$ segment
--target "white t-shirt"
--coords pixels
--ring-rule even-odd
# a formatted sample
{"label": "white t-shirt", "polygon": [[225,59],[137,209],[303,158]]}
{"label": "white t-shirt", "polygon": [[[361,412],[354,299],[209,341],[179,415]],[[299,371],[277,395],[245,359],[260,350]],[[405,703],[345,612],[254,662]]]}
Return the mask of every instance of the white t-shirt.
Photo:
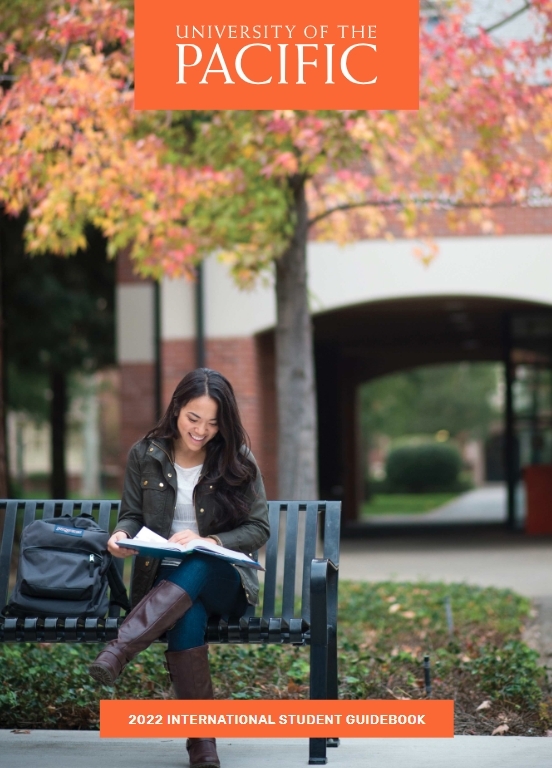
{"label": "white t-shirt", "polygon": [[189,468],[184,468],[175,463],[178,487],[175,511],[172,525],[170,533],[171,536],[176,533],[186,529],[199,533],[193,499],[193,492],[201,473],[202,465]]}
{"label": "white t-shirt", "polygon": [[[169,538],[176,533],[188,529],[199,535],[197,520],[193,500],[193,492],[201,473],[202,465],[189,468],[184,468],[175,463],[178,488],[174,515]],[[181,561],[173,558],[163,558],[161,565],[179,565]]]}

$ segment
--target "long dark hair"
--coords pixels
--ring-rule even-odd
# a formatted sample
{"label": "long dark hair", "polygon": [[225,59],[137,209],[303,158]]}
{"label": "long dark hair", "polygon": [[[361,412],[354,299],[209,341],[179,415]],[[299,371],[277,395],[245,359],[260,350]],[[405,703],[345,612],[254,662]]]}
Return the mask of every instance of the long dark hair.
{"label": "long dark hair", "polygon": [[207,395],[218,404],[217,418],[218,432],[206,445],[206,454],[201,477],[201,485],[212,486],[214,497],[223,513],[215,522],[218,531],[234,527],[249,515],[246,493],[252,481],[257,477],[257,467],[248,455],[250,447],[249,438],[243,426],[234,392],[230,382],[219,372],[206,368],[199,368],[188,373],[178,384],[165,413],[157,425],[145,435],[145,439],[158,438],[171,440],[171,457],[174,461],[174,441],[180,437],[177,424],[180,411],[189,401]]}

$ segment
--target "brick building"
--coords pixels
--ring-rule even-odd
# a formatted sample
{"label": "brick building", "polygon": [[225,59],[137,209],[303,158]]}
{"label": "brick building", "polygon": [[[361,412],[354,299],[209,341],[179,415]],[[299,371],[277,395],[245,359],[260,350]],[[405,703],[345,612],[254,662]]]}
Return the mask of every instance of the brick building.
{"label": "brick building", "polygon": [[[346,518],[355,520],[361,496],[361,465],[357,442],[356,390],[360,382],[418,365],[463,360],[508,360],[508,382],[512,389],[517,362],[549,366],[552,338],[552,219],[547,206],[503,210],[497,219],[501,234],[483,235],[474,231],[453,235],[436,219],[434,226],[439,253],[429,267],[414,256],[415,242],[406,239],[360,241],[344,248],[331,243],[311,243],[308,250],[309,284],[313,316],[319,416],[319,457],[321,498],[344,497]],[[164,280],[157,291],[152,283],[137,278],[123,257],[118,268],[117,306],[118,310],[117,347],[121,375],[122,463],[131,444],[156,422],[156,385],[163,411],[178,380],[196,365],[197,292],[194,285],[183,280]],[[276,402],[274,384],[274,347],[275,299],[270,280],[249,293],[236,289],[224,267],[213,256],[204,264],[202,293],[206,365],[224,373],[234,384],[245,424],[266,481],[269,497],[277,496],[276,457]],[[550,440],[551,427],[543,414],[542,426],[545,442]],[[515,422],[506,427],[514,440]]]}

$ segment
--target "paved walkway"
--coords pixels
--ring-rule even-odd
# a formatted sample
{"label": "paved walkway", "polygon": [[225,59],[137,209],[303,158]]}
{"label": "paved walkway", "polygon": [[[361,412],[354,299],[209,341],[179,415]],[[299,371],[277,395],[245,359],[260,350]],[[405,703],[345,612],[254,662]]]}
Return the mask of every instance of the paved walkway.
{"label": "paved walkway", "polygon": [[[328,768],[446,768],[549,768],[552,764],[552,738],[458,736],[453,739],[352,739],[343,741],[339,749],[328,749]],[[110,768],[179,768],[188,765],[182,740],[100,740],[98,733],[79,731],[34,731],[29,734],[16,734],[0,729],[0,746],[1,764],[7,768],[28,768],[35,765],[41,768],[94,768],[97,764]],[[306,765],[308,760],[307,740],[244,739],[231,741],[219,740],[219,754],[223,768],[290,768]]]}
{"label": "paved walkway", "polygon": [[[374,525],[387,525],[391,523],[422,524],[432,523],[455,524],[461,523],[472,524],[491,524],[504,522],[506,517],[506,489],[504,484],[490,485],[467,492],[444,505],[431,511],[422,513],[374,515],[365,519]],[[521,496],[519,507],[523,508],[523,500]]]}
{"label": "paved walkway", "polygon": [[396,535],[392,536],[344,540],[341,547],[340,578],[366,581],[395,580],[429,580],[458,581],[477,585],[511,588],[529,597],[552,596],[552,537],[529,537],[500,530],[476,532],[473,527],[467,535],[456,530],[449,532],[445,529],[431,535]]}

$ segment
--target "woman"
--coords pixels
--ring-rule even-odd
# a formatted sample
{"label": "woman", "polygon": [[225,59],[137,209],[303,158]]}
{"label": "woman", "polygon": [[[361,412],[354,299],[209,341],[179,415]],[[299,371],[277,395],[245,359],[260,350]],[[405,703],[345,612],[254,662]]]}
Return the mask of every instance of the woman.
{"label": "woman", "polygon": [[[143,525],[174,542],[185,544],[194,539],[210,539],[223,546],[252,556],[267,541],[269,534],[267,501],[260,472],[250,451],[232,387],[225,377],[216,371],[201,368],[187,374],[177,386],[167,411],[157,426],[131,448],[126,472],[120,514],[116,528],[108,543],[108,549],[115,557],[126,557],[130,551],[117,546],[118,540],[134,537]],[[166,631],[168,640],[167,667],[178,699],[210,699],[213,694],[204,635],[209,615],[243,615],[248,604],[256,604],[258,596],[258,581],[255,569],[237,566],[201,553],[195,553],[180,561],[138,557],[135,564],[131,592],[132,610],[120,627],[117,639],[108,644],[90,667],[90,674],[101,683],[112,684],[128,662]],[[188,739],[187,746],[192,768],[218,768],[220,764],[216,751],[215,739]]]}

